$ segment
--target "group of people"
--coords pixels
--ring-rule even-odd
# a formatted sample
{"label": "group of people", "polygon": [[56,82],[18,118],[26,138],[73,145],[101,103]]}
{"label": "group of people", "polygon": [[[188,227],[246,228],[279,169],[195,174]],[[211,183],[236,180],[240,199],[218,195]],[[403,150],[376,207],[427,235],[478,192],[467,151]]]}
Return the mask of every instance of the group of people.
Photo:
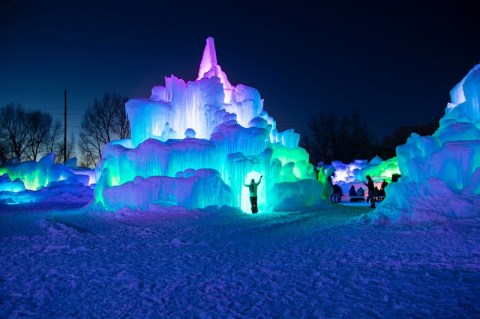
{"label": "group of people", "polygon": [[[384,178],[379,190],[375,185],[371,177],[368,175],[366,175],[367,181],[365,184],[368,190],[368,195],[366,199],[366,203],[370,202],[370,207],[375,209],[376,205],[376,199],[382,197],[382,198],[386,196],[385,189],[388,183]],[[253,214],[256,214],[258,212],[257,199],[257,191],[258,185],[262,182],[263,175],[261,175],[259,180],[257,183],[253,178],[249,184],[244,184],[244,186],[249,188],[250,196],[251,209]],[[330,176],[328,180],[330,184],[332,184],[333,191],[333,192],[330,198],[333,203],[340,203],[343,195],[343,192],[341,188],[338,184],[333,184]],[[353,184],[349,190],[349,197],[364,197],[365,193],[364,188],[360,187],[356,190]]]}
{"label": "group of people", "polygon": [[368,189],[369,193],[367,199],[367,203],[369,202],[371,203],[370,208],[375,208],[376,207],[375,203],[377,198],[382,197],[382,198],[386,196],[385,189],[388,184],[389,183],[384,179],[379,189],[376,187],[372,179],[369,175],[366,176],[367,180],[367,183],[365,183]]}
{"label": "group of people", "polygon": [[354,186],[355,185],[352,185],[349,190],[349,197],[364,197],[365,193],[364,189],[361,187],[359,187],[357,191]]}
{"label": "group of people", "polygon": [[[368,195],[366,199],[366,203],[370,202],[370,208],[376,208],[376,202],[379,198],[383,199],[386,195],[385,189],[388,183],[384,178],[379,190],[375,185],[371,177],[367,174],[367,182],[364,183],[368,191]],[[333,192],[331,196],[331,202],[336,203],[342,202],[341,201],[343,194],[341,187],[337,184],[332,184]],[[354,185],[351,185],[349,192],[349,197],[352,199],[350,200],[359,198],[363,199],[365,195],[365,191],[361,186],[356,190]]]}

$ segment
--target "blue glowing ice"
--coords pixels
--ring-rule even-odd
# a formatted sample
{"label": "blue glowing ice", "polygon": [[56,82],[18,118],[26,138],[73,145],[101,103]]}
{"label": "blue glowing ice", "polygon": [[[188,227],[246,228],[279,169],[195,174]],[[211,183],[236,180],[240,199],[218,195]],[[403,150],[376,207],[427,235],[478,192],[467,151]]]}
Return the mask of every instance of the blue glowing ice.
{"label": "blue glowing ice", "polygon": [[[131,139],[108,144],[103,151],[103,157],[97,169],[99,181],[95,190],[96,202],[108,209],[116,209],[123,206],[145,208],[151,203],[165,203],[193,208],[225,204],[240,207],[245,211],[249,211],[247,190],[242,186],[251,176],[262,174],[266,178],[259,190],[259,209],[269,210],[277,207],[288,208],[288,199],[277,190],[283,187],[291,191],[296,189],[298,201],[303,201],[302,207],[316,205],[326,198],[323,183],[315,181],[315,174],[307,152],[298,146],[300,136],[292,130],[277,132],[275,120],[264,111],[262,99],[257,89],[240,84],[233,87],[217,62],[213,38],[208,37],[197,80],[186,82],[173,76],[165,78],[165,86],[155,86],[149,99],[131,99],[125,104],[131,128]],[[315,183],[314,192],[307,191],[305,179]]]}
{"label": "blue glowing ice", "polygon": [[400,182],[391,184],[387,189],[388,196],[377,214],[389,217],[393,220],[424,220],[471,217],[480,215],[480,201],[479,197],[480,191],[480,113],[479,109],[480,79],[480,64],[474,67],[450,92],[451,102],[447,104],[445,114],[441,120],[438,130],[431,136],[423,136],[413,133],[406,143],[397,147],[398,164],[402,175]]}

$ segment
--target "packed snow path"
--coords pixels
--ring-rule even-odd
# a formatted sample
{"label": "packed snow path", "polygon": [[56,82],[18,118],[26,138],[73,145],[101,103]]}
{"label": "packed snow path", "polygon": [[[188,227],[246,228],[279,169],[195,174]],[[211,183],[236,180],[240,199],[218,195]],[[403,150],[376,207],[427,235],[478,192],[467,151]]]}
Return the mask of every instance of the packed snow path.
{"label": "packed snow path", "polygon": [[114,213],[101,213],[86,209],[55,210],[30,212],[0,212],[0,317],[13,318],[81,318],[279,318],[333,318],[478,317],[480,313],[480,223],[473,221],[446,225],[398,226],[375,226],[356,222],[358,217],[370,208],[333,205],[322,209],[288,213],[248,215],[234,210],[187,211],[181,208],[153,208],[148,212],[121,211]]}

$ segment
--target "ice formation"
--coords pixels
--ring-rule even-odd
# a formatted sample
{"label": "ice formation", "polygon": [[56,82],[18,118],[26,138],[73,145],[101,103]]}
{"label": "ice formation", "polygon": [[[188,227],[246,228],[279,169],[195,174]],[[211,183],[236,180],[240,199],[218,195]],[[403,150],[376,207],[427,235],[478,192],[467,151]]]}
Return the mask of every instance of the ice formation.
{"label": "ice formation", "polygon": [[420,136],[414,133],[409,138],[405,144],[397,147],[398,164],[402,175],[399,183],[390,184],[387,188],[387,198],[377,210],[374,217],[384,217],[394,221],[404,221],[443,220],[447,218],[455,218],[478,217],[480,213],[479,205],[480,183],[480,112],[479,108],[480,98],[480,64],[474,67],[450,92],[451,102],[447,104],[444,117],[440,120],[440,126],[432,136]]}
{"label": "ice formation", "polygon": [[287,203],[301,202],[303,206],[317,205],[326,198],[324,184],[315,180],[315,174],[307,152],[298,146],[300,136],[292,130],[277,132],[275,120],[264,111],[262,99],[257,89],[242,84],[232,85],[218,63],[213,38],[208,38],[199,70],[198,79],[186,82],[172,75],[165,78],[165,86],[154,86],[149,99],[131,99],[125,104],[131,128],[131,139],[107,144],[103,151],[103,157],[97,168],[98,182],[95,189],[96,202],[111,210],[126,206],[133,208],[148,208],[148,204],[180,205],[190,208],[202,208],[209,205],[231,205],[249,212],[248,190],[243,185],[252,178],[258,179],[261,174],[265,177],[259,187],[258,204],[260,210],[293,208]]}
{"label": "ice formation", "polygon": [[[30,190],[35,191],[48,186],[52,183],[57,182],[61,182],[65,184],[74,184],[86,186],[94,183],[95,176],[93,170],[68,167],[68,166],[54,163],[54,154],[52,153],[37,161],[15,162],[7,163],[0,167],[0,175],[5,183],[0,183],[0,190],[6,190],[16,192],[24,190]],[[70,165],[76,166],[76,159],[70,160]],[[10,188],[8,184],[12,186]]]}
{"label": "ice formation", "polygon": [[340,186],[344,194],[348,194],[349,187],[353,185],[357,189],[359,187],[363,187],[365,191],[365,195],[368,196],[368,192],[364,184],[366,181],[367,174],[371,176],[376,186],[379,188],[383,180],[386,180],[390,184],[394,175],[401,176],[397,156],[387,160],[385,160],[377,156],[369,161],[367,160],[356,160],[352,163],[346,164],[340,161],[333,161],[330,165],[318,164],[318,170],[323,171],[325,175],[332,175],[332,183]]}
{"label": "ice formation", "polygon": [[[76,193],[81,194],[88,193],[91,184],[95,183],[95,172],[90,169],[76,167],[76,160],[75,158],[68,161],[67,165],[59,164],[54,164],[54,154],[52,153],[44,157],[38,161],[32,161],[20,162],[17,160],[11,160],[0,167],[0,202],[10,204],[14,204],[45,200],[49,197],[54,197],[61,193]],[[54,191],[46,190],[50,189]]]}

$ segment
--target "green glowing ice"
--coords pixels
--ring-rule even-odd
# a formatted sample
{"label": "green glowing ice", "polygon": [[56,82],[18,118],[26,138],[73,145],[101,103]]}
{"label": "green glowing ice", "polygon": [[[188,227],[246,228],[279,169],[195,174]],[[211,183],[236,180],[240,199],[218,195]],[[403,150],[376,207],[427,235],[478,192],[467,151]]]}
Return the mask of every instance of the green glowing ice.
{"label": "green glowing ice", "polygon": [[[392,175],[396,174],[401,175],[398,163],[398,157],[393,157],[393,158],[383,161],[377,165],[364,169],[362,172],[364,176],[369,175],[376,181],[379,181],[385,179],[389,182],[391,182]],[[362,179],[363,181],[363,176]]]}

